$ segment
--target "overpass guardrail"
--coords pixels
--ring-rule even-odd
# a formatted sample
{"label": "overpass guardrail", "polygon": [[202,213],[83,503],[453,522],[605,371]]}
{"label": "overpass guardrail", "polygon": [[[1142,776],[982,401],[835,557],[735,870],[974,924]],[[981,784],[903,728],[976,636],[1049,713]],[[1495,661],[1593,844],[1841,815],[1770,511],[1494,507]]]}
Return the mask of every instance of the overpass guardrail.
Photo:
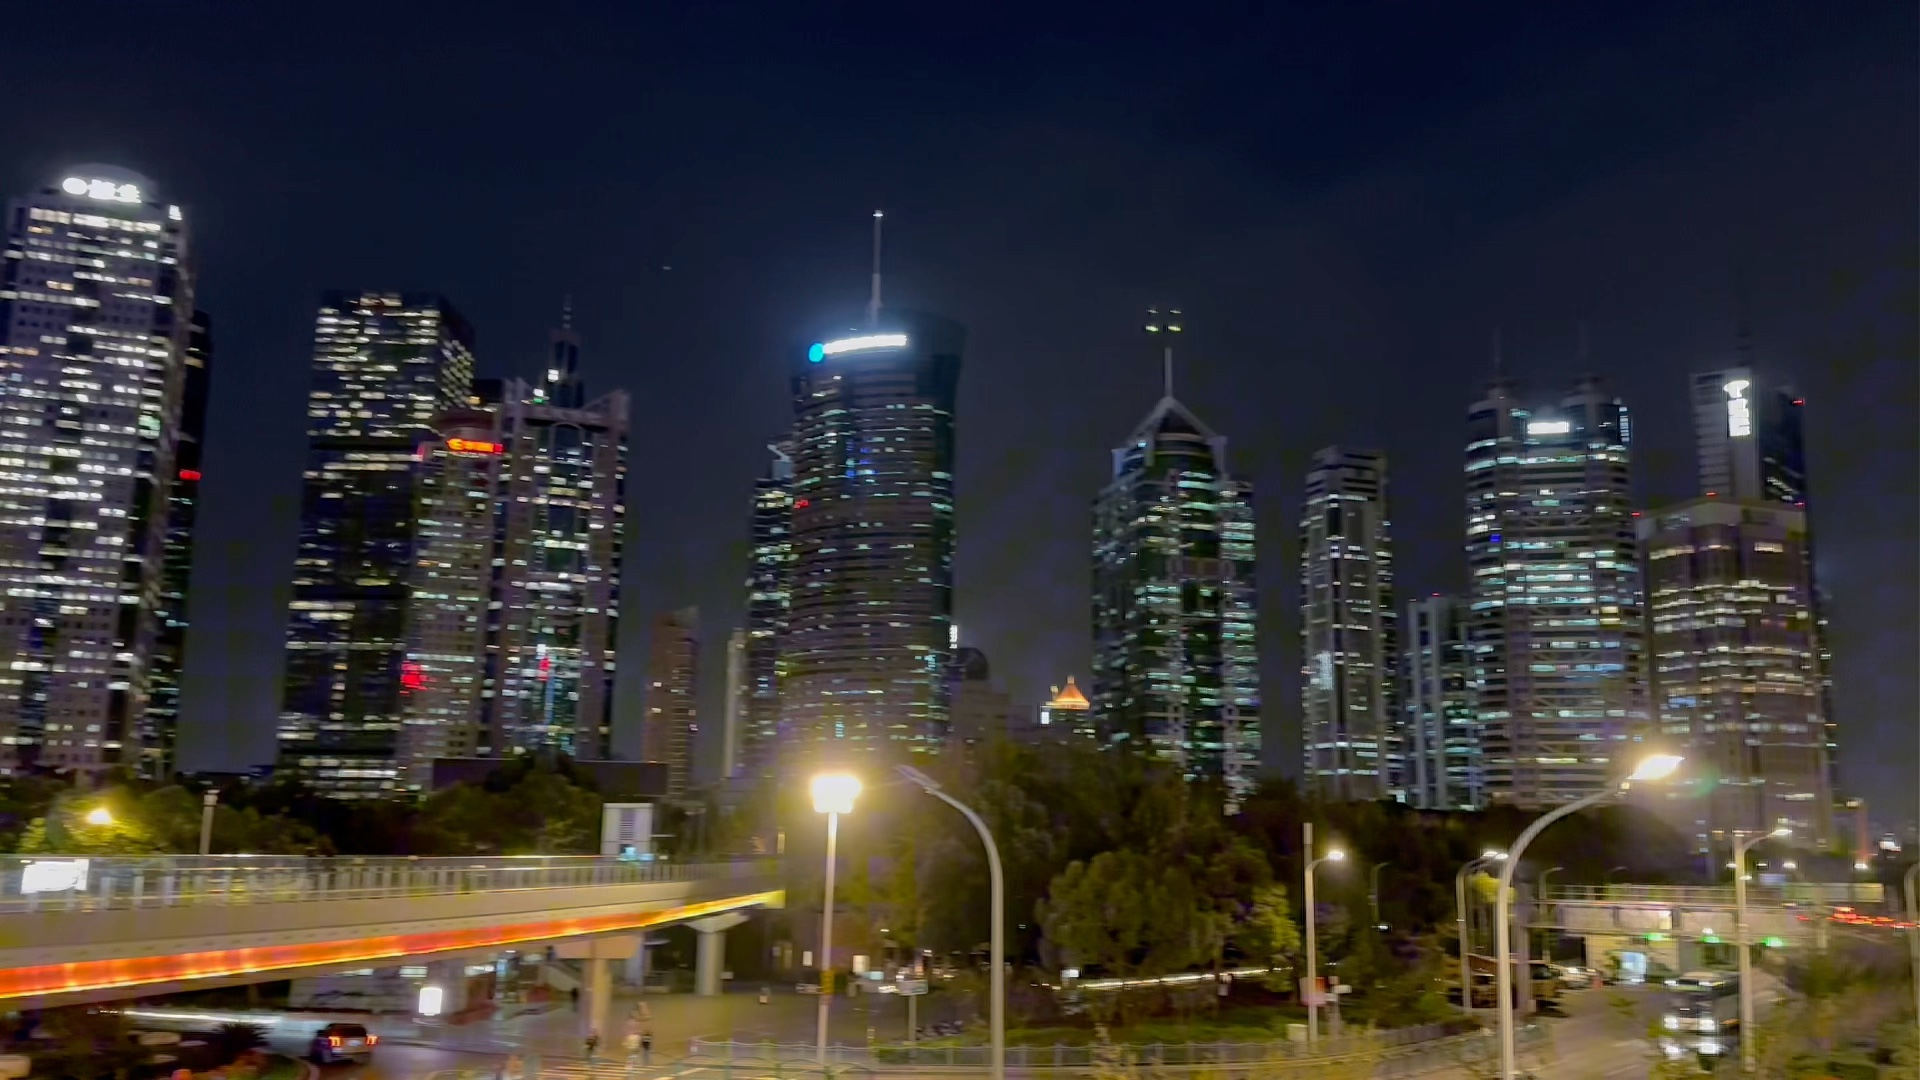
{"label": "overpass guardrail", "polygon": [[[1737,901],[1733,886],[1691,886],[1624,884],[1601,885],[1554,885],[1546,889],[1542,899],[1545,903],[1654,904],[1692,908],[1721,907],[1732,909]],[[1749,906],[1798,904],[1843,905],[1878,905],[1885,901],[1885,888],[1878,882],[1796,883],[1773,885],[1749,884],[1746,890]]]}
{"label": "overpass guardrail", "polygon": [[667,860],[637,861],[591,856],[412,857],[153,856],[141,857],[48,856],[0,856],[0,912],[79,911],[392,898],[535,889],[556,889],[659,882],[741,880],[762,876],[778,866],[778,857],[756,856],[686,862]]}

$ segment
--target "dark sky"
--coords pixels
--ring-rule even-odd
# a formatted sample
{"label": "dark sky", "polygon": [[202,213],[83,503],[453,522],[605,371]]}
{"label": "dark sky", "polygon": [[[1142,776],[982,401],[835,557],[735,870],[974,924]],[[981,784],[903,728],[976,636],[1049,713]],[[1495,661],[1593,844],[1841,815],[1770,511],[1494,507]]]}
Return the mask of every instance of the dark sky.
{"label": "dark sky", "polygon": [[1577,325],[1590,326],[1591,360],[1637,411],[1639,485],[1649,503],[1691,493],[1686,373],[1730,359],[1741,292],[1750,296],[1758,359],[1793,377],[1807,396],[1821,572],[1832,587],[1843,780],[1898,818],[1910,816],[1916,767],[1916,357],[1917,30],[1912,3],[1313,4],[1008,6],[762,3],[322,6],[100,2],[71,18],[35,18],[0,41],[0,189],[25,192],[77,161],[115,162],[145,173],[189,213],[218,350],[194,597],[184,753],[188,767],[237,767],[271,755],[285,589],[292,554],[312,306],[325,286],[441,289],[476,323],[484,373],[529,372],[564,293],[575,296],[590,381],[635,395],[623,721],[635,720],[647,614],[698,602],[712,660],[740,605],[749,482],[788,416],[785,358],[864,300],[870,210],[889,213],[888,300],[951,315],[972,328],[960,402],[958,621],[1022,701],[1087,665],[1088,505],[1117,442],[1157,396],[1159,363],[1138,329],[1150,303],[1181,305],[1190,313],[1180,395],[1231,441],[1259,493],[1269,760],[1296,760],[1294,520],[1307,454],[1336,439],[1390,452],[1400,583],[1410,592],[1461,587],[1462,414],[1488,373],[1491,329],[1504,326],[1509,370],[1554,395],[1577,373]]}

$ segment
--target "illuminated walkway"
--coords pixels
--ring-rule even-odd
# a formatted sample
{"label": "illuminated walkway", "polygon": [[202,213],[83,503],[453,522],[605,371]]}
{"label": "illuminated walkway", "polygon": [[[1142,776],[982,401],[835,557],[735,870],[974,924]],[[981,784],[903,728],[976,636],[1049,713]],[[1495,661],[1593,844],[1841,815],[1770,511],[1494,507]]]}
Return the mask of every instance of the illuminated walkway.
{"label": "illuminated walkway", "polygon": [[778,860],[760,858],[708,863],[637,863],[590,857],[382,859],[235,856],[83,859],[11,858],[0,861],[0,1006],[15,1008],[118,998],[378,966],[417,957],[449,958],[579,938],[562,951],[585,956],[604,973],[605,959],[618,956],[622,936],[664,923],[700,920],[695,927],[717,935],[738,919],[729,912],[783,903]]}

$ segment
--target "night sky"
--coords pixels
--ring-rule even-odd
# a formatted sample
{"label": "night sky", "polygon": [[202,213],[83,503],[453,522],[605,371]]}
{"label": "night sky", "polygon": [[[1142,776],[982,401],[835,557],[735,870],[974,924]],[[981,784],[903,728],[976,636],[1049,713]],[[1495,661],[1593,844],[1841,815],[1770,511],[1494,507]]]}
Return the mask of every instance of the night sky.
{"label": "night sky", "polygon": [[530,373],[565,293],[574,297],[590,388],[626,387],[635,397],[620,740],[632,746],[648,615],[692,602],[704,608],[708,705],[717,705],[721,642],[741,611],[750,482],[790,416],[785,361],[865,301],[870,211],[886,208],[888,302],[949,314],[972,331],[960,395],[958,621],[1020,701],[1086,666],[1089,502],[1108,470],[1108,451],[1155,402],[1160,364],[1139,326],[1153,303],[1188,311],[1178,394],[1221,433],[1259,496],[1268,760],[1290,770],[1297,758],[1295,518],[1308,453],[1335,440],[1389,451],[1399,583],[1406,594],[1461,588],[1463,412],[1489,375],[1493,328],[1503,327],[1508,371],[1556,397],[1580,367],[1578,325],[1588,325],[1591,361],[1636,411],[1636,481],[1649,504],[1693,493],[1686,374],[1732,360],[1740,310],[1751,310],[1755,355],[1805,392],[1821,574],[1832,591],[1843,786],[1871,797],[1889,823],[1911,816],[1916,765],[1917,314],[1916,13],[1912,3],[1311,4],[1042,6],[737,4],[474,5],[122,4],[105,0],[73,14],[14,19],[0,50],[0,190],[25,193],[78,162],[114,162],[144,173],[187,212],[218,347],[193,600],[183,758],[187,768],[236,768],[270,758],[295,526],[312,310],[324,287],[432,289],[448,293],[476,325],[482,374]]}

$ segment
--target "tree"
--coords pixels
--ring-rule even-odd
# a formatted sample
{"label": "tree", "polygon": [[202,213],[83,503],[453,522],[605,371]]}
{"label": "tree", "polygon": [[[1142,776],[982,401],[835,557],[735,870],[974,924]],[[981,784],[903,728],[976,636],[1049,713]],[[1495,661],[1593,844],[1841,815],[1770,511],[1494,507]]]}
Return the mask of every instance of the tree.
{"label": "tree", "polygon": [[1241,953],[1253,962],[1277,969],[1264,979],[1269,988],[1284,989],[1289,985],[1289,974],[1303,947],[1302,935],[1291,916],[1288,892],[1284,884],[1272,883],[1258,889],[1245,918],[1234,928],[1232,940]]}
{"label": "tree", "polygon": [[478,783],[463,783],[429,796],[421,808],[418,840],[433,853],[459,855],[590,854],[597,848],[603,800],[593,791],[575,784],[557,768],[522,767],[515,764]]}

